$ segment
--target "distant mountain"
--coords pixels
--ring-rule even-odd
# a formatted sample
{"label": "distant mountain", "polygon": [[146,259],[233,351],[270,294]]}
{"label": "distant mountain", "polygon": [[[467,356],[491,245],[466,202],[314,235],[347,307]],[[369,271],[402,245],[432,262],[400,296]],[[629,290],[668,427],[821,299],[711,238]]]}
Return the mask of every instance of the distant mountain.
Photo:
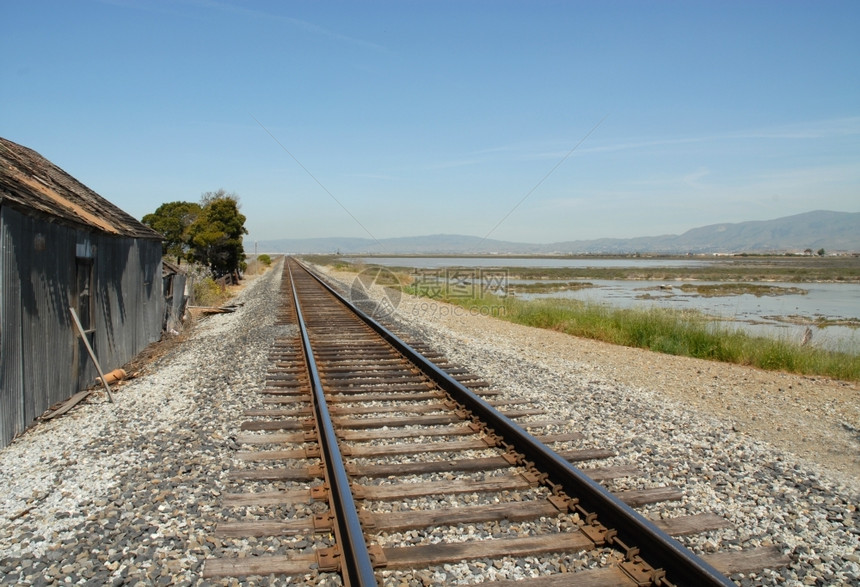
{"label": "distant mountain", "polygon": [[682,234],[628,239],[606,239],[558,243],[551,245],[565,251],[589,253],[625,253],[629,252],[674,253],[788,252],[809,249],[816,251],[823,248],[827,251],[860,251],[860,213],[850,213],[826,211],[815,211],[766,221],[756,221],[716,224],[692,229]]}
{"label": "distant mountain", "polygon": [[344,238],[285,239],[258,242],[259,250],[274,253],[308,254],[312,253],[371,254],[616,254],[639,253],[680,254],[688,253],[799,252],[807,249],[860,252],[860,213],[814,211],[807,213],[765,221],[716,224],[692,229],[680,235],[669,235],[623,239],[605,239],[570,241],[548,244],[535,244],[501,241],[461,235],[436,235],[382,239]]}

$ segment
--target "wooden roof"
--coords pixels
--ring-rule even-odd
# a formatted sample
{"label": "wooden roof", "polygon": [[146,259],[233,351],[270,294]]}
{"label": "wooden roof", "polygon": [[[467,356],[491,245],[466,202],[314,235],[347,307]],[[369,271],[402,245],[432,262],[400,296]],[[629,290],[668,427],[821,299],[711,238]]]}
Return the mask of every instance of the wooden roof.
{"label": "wooden roof", "polygon": [[122,210],[34,151],[0,137],[0,200],[4,205],[11,204],[17,208],[27,209],[113,235],[162,240],[161,235]]}

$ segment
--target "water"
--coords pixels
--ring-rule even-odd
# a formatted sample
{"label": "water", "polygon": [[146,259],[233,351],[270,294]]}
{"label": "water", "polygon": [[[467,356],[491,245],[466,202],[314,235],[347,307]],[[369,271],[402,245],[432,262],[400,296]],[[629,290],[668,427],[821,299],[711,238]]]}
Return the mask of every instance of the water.
{"label": "water", "polygon": [[[606,303],[616,307],[656,307],[676,309],[692,309],[717,318],[731,326],[735,326],[752,334],[798,342],[802,341],[808,325],[791,323],[786,320],[796,319],[806,322],[819,320],[860,320],[860,285],[828,283],[769,283],[761,285],[805,290],[806,294],[788,294],[773,296],[758,296],[747,294],[705,297],[693,291],[680,290],[683,283],[701,285],[717,282],[606,280],[588,280],[596,287],[560,292],[524,294],[517,296],[526,299],[555,298],[575,299],[595,303]],[[811,325],[812,333],[811,344],[820,347],[860,354],[860,335],[857,328],[834,325],[822,327]]]}
{"label": "water", "polygon": [[[656,307],[679,309],[693,309],[718,318],[726,325],[742,329],[752,334],[801,342],[810,321],[812,333],[811,345],[860,355],[860,329],[848,326],[815,326],[816,320],[860,320],[860,285],[840,283],[760,283],[764,285],[805,290],[806,294],[790,294],[760,297],[750,294],[704,297],[692,291],[683,291],[679,288],[685,283],[706,284],[715,282],[627,280],[587,280],[596,287],[561,292],[520,294],[522,299],[565,298],[607,304],[617,307]],[[527,258],[491,257],[469,258],[433,257],[369,257],[362,260],[367,263],[423,269],[440,269],[444,267],[472,267],[478,269],[490,267],[515,267],[558,268],[609,267],[613,268],[700,267],[722,262],[717,259],[586,258]],[[541,281],[543,285],[553,281]]]}

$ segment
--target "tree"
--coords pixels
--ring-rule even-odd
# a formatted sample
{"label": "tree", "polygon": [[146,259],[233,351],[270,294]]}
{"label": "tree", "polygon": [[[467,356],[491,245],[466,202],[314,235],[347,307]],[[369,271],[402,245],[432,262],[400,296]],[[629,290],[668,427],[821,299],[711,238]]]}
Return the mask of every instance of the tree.
{"label": "tree", "polygon": [[177,201],[163,204],[153,213],[147,214],[142,218],[142,222],[164,236],[162,244],[163,255],[175,257],[179,264],[189,251],[189,228],[197,219],[202,209],[199,204],[188,202]]}
{"label": "tree", "polygon": [[242,236],[248,233],[244,226],[246,217],[239,212],[239,196],[220,189],[215,192],[205,192],[201,198],[201,211],[188,230],[190,248],[193,259],[208,267],[216,277],[237,271],[244,270],[245,266]]}

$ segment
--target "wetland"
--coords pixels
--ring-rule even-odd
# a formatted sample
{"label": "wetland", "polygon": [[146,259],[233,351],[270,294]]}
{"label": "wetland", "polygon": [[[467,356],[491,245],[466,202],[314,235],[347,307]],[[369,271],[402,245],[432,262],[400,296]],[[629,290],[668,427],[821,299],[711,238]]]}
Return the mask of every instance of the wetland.
{"label": "wetland", "polygon": [[[763,255],[658,257],[641,255],[621,257],[501,257],[413,256],[308,258],[312,261],[355,271],[381,266],[408,292],[473,308],[486,306],[505,319],[621,344],[650,348],[663,347],[666,352],[752,364],[795,364],[785,369],[801,372],[817,368],[797,366],[799,360],[786,358],[796,351],[802,355],[831,353],[837,367],[833,376],[854,378],[860,356],[860,256]],[[629,335],[616,333],[624,320],[640,333]],[[772,356],[763,360],[751,358],[750,352]],[[708,338],[693,342],[700,334],[692,334],[690,327]],[[739,347],[735,350],[718,349],[727,345]],[[780,350],[765,350],[775,344]],[[705,348],[685,350],[691,345]],[[848,364],[847,372],[837,365]]]}

